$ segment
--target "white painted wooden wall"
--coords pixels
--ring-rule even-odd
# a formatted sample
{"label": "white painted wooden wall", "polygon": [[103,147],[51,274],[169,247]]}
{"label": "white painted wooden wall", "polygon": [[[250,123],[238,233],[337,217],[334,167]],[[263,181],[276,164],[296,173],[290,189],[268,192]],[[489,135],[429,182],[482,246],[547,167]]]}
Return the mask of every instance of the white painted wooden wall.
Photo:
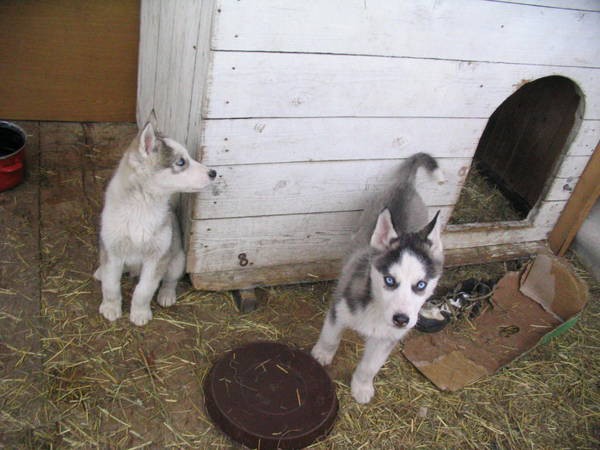
{"label": "white painted wooden wall", "polygon": [[[204,162],[220,172],[214,187],[190,200],[185,219],[188,230],[188,271],[197,275],[198,287],[212,287],[211,278],[229,279],[235,287],[269,281],[269,268],[287,267],[292,281],[320,277],[321,273],[293,273],[293,266],[322,270],[319,261],[337,261],[346,250],[360,212],[374,193],[383,189],[400,160],[422,150],[437,157],[449,180],[442,187],[421,174],[417,185],[432,213],[439,208],[446,221],[457,199],[479,139],[492,112],[525,82],[555,74],[572,79],[586,96],[581,124],[546,196],[526,221],[488,229],[473,227],[450,227],[443,236],[447,249],[545,240],[570,194],[565,185],[573,187],[600,137],[600,2],[594,0],[502,1],[472,0],[391,1],[387,0],[143,0],[140,54],[138,122],[142,122],[154,106],[164,132],[186,143]],[[241,267],[239,255],[244,253],[249,265]]]}

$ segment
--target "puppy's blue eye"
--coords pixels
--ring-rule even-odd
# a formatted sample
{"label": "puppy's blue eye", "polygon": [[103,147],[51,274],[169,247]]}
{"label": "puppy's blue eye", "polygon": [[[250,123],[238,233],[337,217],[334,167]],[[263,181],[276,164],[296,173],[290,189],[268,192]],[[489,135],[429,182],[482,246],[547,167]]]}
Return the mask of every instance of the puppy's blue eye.
{"label": "puppy's blue eye", "polygon": [[176,165],[180,167],[184,166],[186,163],[185,159],[183,158],[181,158],[175,162],[175,166]]}
{"label": "puppy's blue eye", "polygon": [[424,290],[427,286],[427,282],[426,282],[422,280],[418,282],[416,286],[416,289],[420,291]]}
{"label": "puppy's blue eye", "polygon": [[396,286],[396,281],[394,277],[390,276],[385,276],[384,279],[385,284],[389,287],[393,287]]}

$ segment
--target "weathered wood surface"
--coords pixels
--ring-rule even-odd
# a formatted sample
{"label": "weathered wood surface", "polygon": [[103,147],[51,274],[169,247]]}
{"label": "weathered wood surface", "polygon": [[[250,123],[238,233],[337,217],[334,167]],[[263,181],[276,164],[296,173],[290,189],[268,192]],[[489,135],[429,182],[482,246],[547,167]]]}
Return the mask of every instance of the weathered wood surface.
{"label": "weathered wood surface", "polygon": [[560,178],[556,177],[552,182],[547,193],[545,197],[546,201],[551,201],[568,200],[572,193],[575,187],[579,181],[579,177],[574,177]]}
{"label": "weathered wood surface", "polygon": [[[331,213],[253,217],[193,221],[187,271],[194,273],[243,270],[325,260],[338,260],[351,250],[351,238],[356,229],[361,211]],[[477,247],[535,241],[546,239],[564,206],[564,201],[544,202],[538,211],[532,212],[532,220],[504,224],[465,226],[449,226],[442,237],[446,249]],[[451,208],[441,208],[441,220],[445,223],[451,212]],[[430,207],[430,217],[438,209]]]}
{"label": "weathered wood surface", "polygon": [[[567,155],[570,156],[588,156],[592,154],[600,137],[600,120],[583,120],[580,125],[579,129],[575,131],[575,135],[572,142],[570,143]],[[584,99],[584,108],[585,106],[585,97]]]}
{"label": "weathered wood surface", "polygon": [[[323,260],[317,262],[282,265],[260,268],[247,268],[243,270],[237,270],[197,273],[191,273],[190,277],[194,286],[198,289],[209,290],[221,290],[240,289],[258,286],[324,281],[337,279],[342,266],[342,260]],[[542,252],[549,252],[544,241],[535,241],[523,243],[457,249],[446,251],[445,267],[449,267],[476,264],[495,261],[506,261]]]}
{"label": "weathered wood surface", "polygon": [[332,280],[338,277],[341,266],[340,260],[331,261],[321,260],[321,261],[256,268],[247,268],[243,270],[221,270],[214,272],[190,273],[190,278],[195,288],[205,290],[214,290],[218,291],[236,289],[246,289],[256,286],[278,285]]}
{"label": "weathered wood surface", "polygon": [[[342,211],[362,210],[370,199],[389,185],[399,161],[395,160],[384,161],[367,160],[363,161],[293,163],[224,166],[218,168],[219,177],[212,187],[196,196],[193,219],[201,219]],[[444,158],[438,160],[447,180],[444,184],[439,184],[422,171],[418,172],[416,186],[428,206],[453,206],[471,163],[469,158]],[[561,180],[579,176],[588,157],[566,157],[557,177]]]}
{"label": "weathered wood surface", "polygon": [[[213,0],[171,0],[167,2],[156,0],[143,0],[141,4],[141,18],[140,59],[138,71],[138,89],[137,122],[140,127],[147,119],[153,108],[156,112],[159,128],[171,137],[189,145],[191,150],[195,152],[198,142],[193,139],[188,141],[189,127],[199,127],[200,113],[209,58],[208,44],[213,8]],[[193,133],[194,137],[198,137],[199,133]]]}
{"label": "weathered wood surface", "polygon": [[[380,192],[389,185],[400,162],[394,160],[388,161],[367,160],[361,161],[292,163],[226,166],[218,168],[218,177],[211,187],[197,196],[193,217],[197,219],[256,216],[355,210],[363,208],[375,193]],[[421,169],[417,176],[416,185],[426,204],[443,206],[453,204],[469,168],[470,158],[438,159],[438,161],[448,181],[440,185]]]}
{"label": "weathered wood surface", "polygon": [[[193,156],[197,156],[199,148],[201,111],[210,59],[209,45],[214,7],[214,0],[174,0],[167,2],[156,0],[142,0],[141,7],[140,50],[138,72],[138,85],[137,122],[140,127],[144,124],[153,108],[156,112],[159,129],[165,134],[185,144]],[[191,195],[182,196],[182,226],[186,248],[191,224],[190,216],[193,203]]]}
{"label": "weathered wood surface", "polygon": [[482,62],[338,55],[235,52],[217,52],[213,52],[213,64],[208,83],[205,118],[332,117],[455,117],[488,118],[503,101],[525,82],[551,75],[560,75],[572,79],[586,95],[585,119],[600,119],[600,70],[581,67],[502,64]]}
{"label": "weathered wood surface", "polygon": [[255,164],[260,163],[352,160],[405,158],[421,151],[427,152],[436,157],[471,157],[486,123],[485,119],[439,118],[371,118],[360,117],[356,118],[246,119],[205,120],[202,142],[203,162],[209,165]]}
{"label": "weathered wood surface", "polygon": [[494,0],[503,3],[532,5],[536,5],[544,7],[568,9],[586,11],[600,11],[600,5],[597,0]]}
{"label": "weathered wood surface", "polygon": [[562,256],[568,249],[581,225],[600,196],[600,142],[591,158],[588,162],[578,184],[576,186],[572,196],[567,203],[565,207],[549,237],[549,243],[551,250]]}
{"label": "weathered wood surface", "polygon": [[[243,217],[235,219],[222,219],[194,221],[192,230],[190,254],[195,256],[188,258],[188,271],[197,273],[205,271],[210,272],[221,270],[241,270],[293,263],[297,264],[314,261],[339,259],[348,251],[352,235],[356,230],[361,211],[350,212],[254,217]],[[441,208],[440,220],[446,223],[451,212],[450,208]],[[430,208],[429,214],[432,218],[438,208]]]}
{"label": "weathered wood surface", "polygon": [[[288,162],[384,159],[404,158],[418,152],[425,151],[436,157],[472,157],[488,119],[440,118],[363,118],[308,118],[240,119],[208,120],[204,122],[204,130],[201,138],[202,159],[205,164],[220,166],[225,165]],[[568,151],[568,156],[586,156],[592,153],[600,136],[600,121],[584,119]]]}
{"label": "weathered wood surface", "polygon": [[[442,186],[420,173],[417,188],[431,209],[440,208],[446,222],[461,188],[488,117],[510,95],[530,80],[559,74],[573,80],[583,92],[586,102],[580,128],[553,180],[548,181],[546,198],[525,222],[448,229],[444,236],[448,250],[484,255],[487,246],[507,247],[518,241],[525,246],[546,238],[599,138],[600,128],[600,50],[595,42],[600,16],[592,2],[555,0],[542,6],[507,1],[409,2],[365,1],[299,2],[268,0],[259,3],[221,0],[196,2],[192,9],[187,2],[168,3],[146,0],[145,5],[154,9],[150,22],[161,36],[148,47],[152,69],[159,74],[140,91],[164,118],[163,130],[186,143],[207,164],[216,168],[220,176],[213,188],[187,200],[188,269],[197,286],[231,288],[333,277],[329,262],[338,260],[346,252],[360,213],[371,197],[387,185],[399,161],[420,150],[434,154],[446,171],[448,182]],[[199,27],[194,50],[170,47],[184,42],[177,26]],[[188,58],[187,62],[173,61],[173,67],[163,67],[173,56]],[[173,74],[185,68],[188,77],[180,80]],[[196,12],[188,18],[184,10]]]}
{"label": "weathered wood surface", "polygon": [[[307,0],[295,2],[272,0],[253,2],[223,0],[218,2],[218,12],[212,46],[214,50],[230,50],[363,55],[445,59],[514,63],[597,67],[600,62],[600,49],[597,43],[600,26],[600,13],[549,8],[513,3],[465,0],[421,1],[417,2],[380,0],[337,0],[329,1]],[[597,2],[581,2],[575,3],[563,1],[561,7],[599,9]]]}
{"label": "weathered wood surface", "polygon": [[[40,209],[39,124],[35,122],[19,122],[28,136],[25,151],[27,175],[23,183],[16,187],[0,193],[0,228],[2,232],[0,243],[0,376],[3,384],[1,392],[15,391],[9,396],[2,395],[2,414],[0,418],[0,441],[9,448],[20,448],[28,435],[45,424],[47,403],[44,398],[46,378],[42,373],[44,354],[41,340],[44,336],[44,321],[41,316],[41,297],[40,266],[41,262],[40,235]],[[28,390],[18,386],[29,386]]]}

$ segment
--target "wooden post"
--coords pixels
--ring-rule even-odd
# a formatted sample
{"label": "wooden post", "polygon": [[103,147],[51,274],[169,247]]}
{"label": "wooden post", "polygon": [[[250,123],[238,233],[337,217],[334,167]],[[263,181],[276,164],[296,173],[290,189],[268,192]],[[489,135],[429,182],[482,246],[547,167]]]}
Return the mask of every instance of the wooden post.
{"label": "wooden post", "polygon": [[552,251],[560,256],[564,255],[582,224],[600,195],[600,141],[585,168],[572,194],[549,237],[549,245]]}

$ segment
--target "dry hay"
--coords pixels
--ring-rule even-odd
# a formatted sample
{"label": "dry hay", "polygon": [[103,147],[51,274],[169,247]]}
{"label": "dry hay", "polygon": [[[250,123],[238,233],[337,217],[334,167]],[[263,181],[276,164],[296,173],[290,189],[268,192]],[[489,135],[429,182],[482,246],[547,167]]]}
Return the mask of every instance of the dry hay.
{"label": "dry hay", "polygon": [[[41,185],[42,201],[41,266],[42,314],[46,329],[42,342],[43,361],[40,384],[32,385],[28,379],[16,377],[2,380],[0,442],[15,448],[147,449],[166,448],[230,449],[239,447],[215,428],[205,414],[201,384],[212,363],[229,348],[255,340],[276,340],[309,350],[318,336],[333,284],[329,283],[262,289],[258,310],[245,315],[238,314],[231,294],[195,292],[187,283],[181,283],[177,305],[165,310],[153,304],[154,319],[145,327],[135,327],[125,317],[111,324],[99,316],[100,284],[91,278],[96,258],[96,228],[99,200],[107,172],[77,174],[66,168],[60,174],[47,168],[47,184]],[[369,406],[358,405],[350,396],[349,381],[362,351],[362,340],[348,331],[328,372],[334,380],[340,402],[339,416],[330,435],[312,449],[483,448],[598,448],[599,438],[600,398],[597,375],[600,371],[600,332],[600,285],[588,279],[593,295],[578,324],[566,334],[536,348],[496,374],[455,393],[440,392],[411,365],[397,348],[375,380],[376,394]],[[509,268],[502,263],[448,270],[440,286],[449,287],[467,277],[494,278]],[[33,429],[16,412],[30,408],[17,393],[35,389],[47,402],[42,411],[44,425]],[[133,283],[124,281],[124,311],[127,315]],[[84,156],[93,158],[99,147],[86,143]],[[58,187],[57,177],[73,182],[73,187]]]}
{"label": "dry hay", "polygon": [[[55,291],[60,300],[54,305],[46,304],[44,312],[50,324],[49,337],[45,340],[47,395],[57,412],[55,429],[43,431],[36,439],[57,448],[240,448],[214,428],[204,412],[201,385],[211,363],[229,348],[254,340],[275,340],[308,349],[317,338],[332,286],[328,283],[263,289],[258,310],[246,315],[238,314],[231,295],[202,293],[186,288],[174,308],[164,310],[156,307],[154,320],[144,328],[133,327],[125,318],[110,325],[97,314],[97,289],[87,274],[64,273],[46,288]],[[497,374],[455,393],[440,392],[428,381],[396,350],[376,379],[376,394],[371,404],[362,406],[355,403],[349,393],[349,381],[362,349],[362,343],[354,333],[348,332],[329,371],[336,384],[340,403],[339,417],[330,436],[311,447],[317,449],[470,448],[595,448],[598,444],[599,395],[596,376],[600,367],[598,326],[600,285],[592,283],[593,299],[576,327],[567,334],[533,350]],[[505,267],[499,263],[491,267],[479,266],[470,271],[464,268],[448,273],[448,277],[500,273]],[[93,301],[86,293],[95,293]]]}
{"label": "dry hay", "polygon": [[472,166],[461,190],[460,195],[448,223],[456,225],[470,223],[480,223],[504,221],[518,221],[524,219],[523,215],[516,210],[508,199],[503,195],[501,191],[497,188],[473,166]]}

